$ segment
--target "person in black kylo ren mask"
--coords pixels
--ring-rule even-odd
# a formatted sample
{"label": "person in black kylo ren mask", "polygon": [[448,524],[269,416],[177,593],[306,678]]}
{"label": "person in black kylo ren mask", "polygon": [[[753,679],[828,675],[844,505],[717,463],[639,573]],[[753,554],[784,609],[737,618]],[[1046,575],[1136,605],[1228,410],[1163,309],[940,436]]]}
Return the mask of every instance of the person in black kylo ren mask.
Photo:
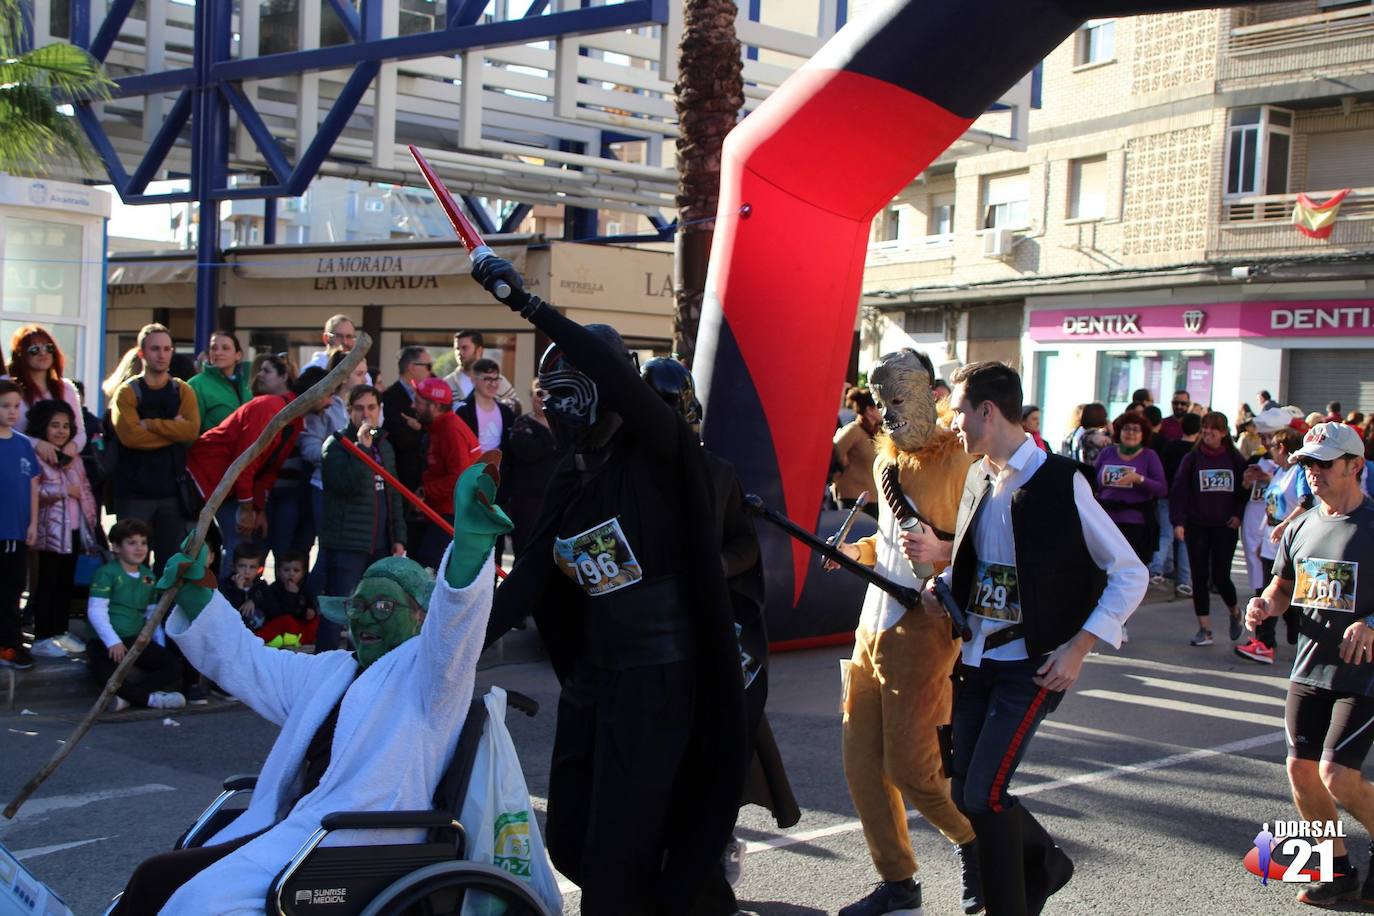
{"label": "person in black kylo ren mask", "polygon": [[546,838],[556,868],[581,888],[584,914],[734,914],[738,908],[719,866],[741,800],[747,761],[746,716],[739,650],[721,556],[721,533],[711,475],[697,437],[685,420],[642,380],[618,333],[606,325],[580,326],[524,290],[521,276],[503,259],[487,257],[474,266],[473,277],[491,292],[504,282],[512,292],[500,299],[554,341],[540,360],[539,379],[551,428],[569,450],[550,484],[528,547],[496,594],[486,641],[490,643],[532,612],[562,686],[550,776]]}

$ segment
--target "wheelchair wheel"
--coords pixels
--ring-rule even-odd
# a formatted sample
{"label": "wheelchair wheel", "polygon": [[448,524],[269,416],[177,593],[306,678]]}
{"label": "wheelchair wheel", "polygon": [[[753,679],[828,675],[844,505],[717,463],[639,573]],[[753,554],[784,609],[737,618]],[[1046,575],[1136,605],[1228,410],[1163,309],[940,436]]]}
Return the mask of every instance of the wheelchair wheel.
{"label": "wheelchair wheel", "polygon": [[455,861],[436,864],[418,870],[388,886],[369,903],[359,916],[554,916],[523,882],[501,869],[481,863]]}

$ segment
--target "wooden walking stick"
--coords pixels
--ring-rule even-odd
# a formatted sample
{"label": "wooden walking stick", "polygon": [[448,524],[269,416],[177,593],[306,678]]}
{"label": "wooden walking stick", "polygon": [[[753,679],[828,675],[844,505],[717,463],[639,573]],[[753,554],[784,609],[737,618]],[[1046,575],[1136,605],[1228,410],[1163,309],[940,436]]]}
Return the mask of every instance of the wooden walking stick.
{"label": "wooden walking stick", "polygon": [[[283,428],[308,412],[308,408],[326,393],[337,389],[363,359],[372,343],[367,333],[359,332],[356,344],[339,365],[301,396],[293,400],[270,421],[254,443],[231,464],[205,503],[189,544],[184,552],[194,557],[199,553],[215,515],[243,470],[271,445]],[[13,818],[23,804],[60,765],[89,731],[121,685],[173,604],[180,587],[176,585],[163,593],[136,640],[109,679],[96,702],[49,761],[30,779],[3,811],[4,818]]]}

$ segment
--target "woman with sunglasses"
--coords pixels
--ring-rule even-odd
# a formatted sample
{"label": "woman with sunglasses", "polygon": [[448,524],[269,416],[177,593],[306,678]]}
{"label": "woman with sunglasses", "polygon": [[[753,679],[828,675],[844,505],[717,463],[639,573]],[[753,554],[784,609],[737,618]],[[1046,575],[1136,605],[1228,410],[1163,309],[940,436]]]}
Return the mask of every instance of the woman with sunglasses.
{"label": "woman with sunglasses", "polygon": [[[48,399],[62,400],[72,407],[73,415],[82,416],[81,400],[74,384],[63,377],[65,362],[63,353],[47,330],[38,324],[20,327],[13,335],[7,373],[21,387],[22,397],[18,427],[26,427],[28,411],[36,402]],[[77,424],[72,437],[59,451],[73,458],[78,457],[87,440],[84,424]],[[33,445],[38,458],[48,464],[58,464],[58,449],[46,440],[34,439]]]}
{"label": "woman with sunglasses", "polygon": [[237,336],[231,331],[216,330],[211,335],[207,349],[206,361],[200,371],[187,382],[195,393],[200,407],[201,432],[211,429],[253,396],[249,386],[248,367],[243,360],[243,351]]}
{"label": "woman with sunglasses", "polygon": [[1215,586],[1230,615],[1230,639],[1239,641],[1243,631],[1235,586],[1231,578],[1231,564],[1249,491],[1242,483],[1247,464],[1230,440],[1228,418],[1220,412],[1211,412],[1202,417],[1200,438],[1179,465],[1169,496],[1169,508],[1175,539],[1185,542],[1194,578],[1192,599],[1200,628],[1189,643],[1194,646],[1209,646],[1214,643],[1209,612],[1210,584]]}

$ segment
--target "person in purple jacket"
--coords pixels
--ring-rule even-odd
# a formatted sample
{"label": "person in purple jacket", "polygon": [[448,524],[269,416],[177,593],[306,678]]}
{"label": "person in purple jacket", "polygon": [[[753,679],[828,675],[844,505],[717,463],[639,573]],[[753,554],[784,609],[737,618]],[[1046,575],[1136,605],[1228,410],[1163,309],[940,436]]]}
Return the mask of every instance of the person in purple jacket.
{"label": "person in purple jacket", "polygon": [[1189,643],[1194,646],[1208,646],[1214,644],[1209,614],[1209,582],[1216,587],[1230,614],[1230,637],[1233,642],[1240,639],[1243,627],[1230,570],[1248,491],[1241,483],[1246,464],[1229,437],[1228,418],[1222,413],[1210,412],[1203,417],[1199,442],[1182,460],[1172,484],[1169,497],[1170,518],[1176,539],[1185,542],[1193,575],[1193,601],[1200,628]]}
{"label": "person in purple jacket", "polygon": [[1148,422],[1141,413],[1128,413],[1114,420],[1115,442],[1099,453],[1094,465],[1098,500],[1142,562],[1149,564],[1158,540],[1158,523],[1155,517],[1154,501],[1166,495],[1168,491],[1161,460],[1153,450],[1144,447]]}

